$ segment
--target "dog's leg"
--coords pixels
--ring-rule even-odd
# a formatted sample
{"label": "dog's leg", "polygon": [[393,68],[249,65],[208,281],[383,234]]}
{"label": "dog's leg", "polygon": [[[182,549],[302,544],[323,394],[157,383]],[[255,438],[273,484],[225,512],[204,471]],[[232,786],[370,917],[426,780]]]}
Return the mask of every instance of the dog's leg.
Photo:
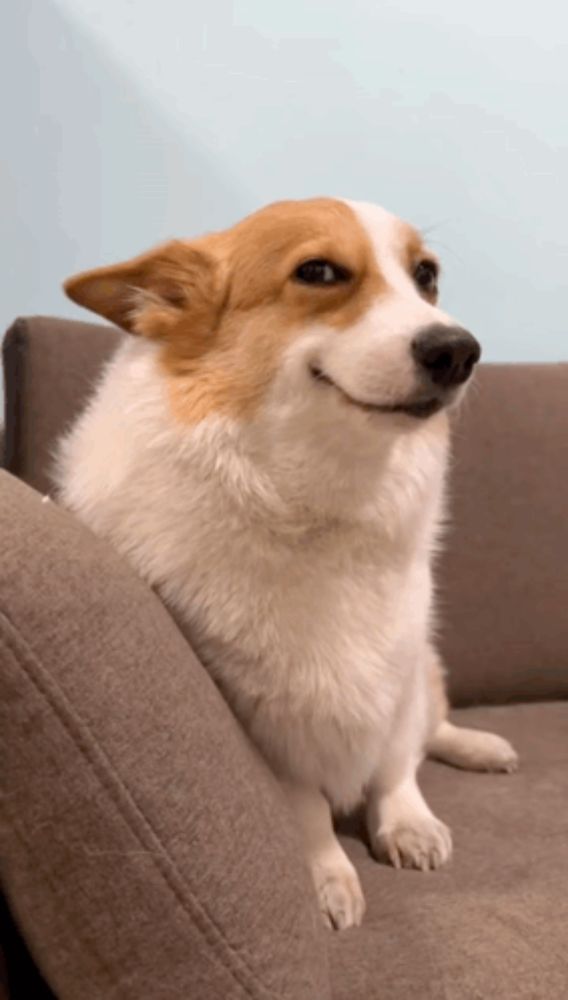
{"label": "dog's leg", "polygon": [[335,836],[329,803],[318,790],[286,782],[284,788],[300,825],[309,865],[314,882],[321,912],[327,926],[341,930],[361,923],[365,908],[365,901],[356,871]]}
{"label": "dog's leg", "polygon": [[509,742],[500,736],[485,731],[456,726],[447,720],[448,702],[445,692],[444,672],[440,659],[436,652],[430,647],[429,654],[429,672],[430,692],[434,721],[431,738],[427,741],[427,752],[428,756],[460,768],[478,771],[514,772],[518,765],[518,756]]}
{"label": "dog's leg", "polygon": [[445,719],[439,726],[427,747],[428,756],[462,769],[478,771],[512,773],[518,768],[518,756],[511,744],[503,738],[487,731],[458,727]]}
{"label": "dog's leg", "polygon": [[367,805],[367,825],[372,851],[379,860],[388,860],[397,868],[417,868],[423,871],[438,868],[450,858],[452,849],[451,833],[447,826],[434,816],[422,795],[416,780],[416,772],[420,762],[420,755],[410,750],[404,736],[397,738],[394,746],[389,747],[385,759],[368,790]]}
{"label": "dog's leg", "polygon": [[391,738],[383,749],[379,766],[368,789],[367,804],[367,825],[372,851],[379,860],[388,859],[397,868],[417,868],[425,871],[439,867],[449,859],[452,849],[451,834],[447,826],[434,816],[422,795],[417,783],[417,771],[422,761],[427,737],[432,728],[432,708],[427,676],[420,669],[417,673],[412,697],[404,703],[395,724]]}

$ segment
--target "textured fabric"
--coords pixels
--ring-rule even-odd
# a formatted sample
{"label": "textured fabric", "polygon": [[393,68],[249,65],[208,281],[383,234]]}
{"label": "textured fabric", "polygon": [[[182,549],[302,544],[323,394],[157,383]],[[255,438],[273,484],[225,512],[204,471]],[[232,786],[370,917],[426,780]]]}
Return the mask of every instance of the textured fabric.
{"label": "textured fabric", "polygon": [[521,770],[513,776],[464,773],[432,762],[424,766],[421,783],[431,807],[453,829],[455,854],[449,866],[436,872],[396,871],[371,860],[363,843],[351,835],[343,840],[361,876],[368,906],[363,928],[333,937],[329,942],[334,1000],[560,1000],[568,995],[568,702],[464,710],[456,713],[456,721],[497,731],[512,740],[521,755]]}
{"label": "textured fabric", "polygon": [[[449,671],[452,702],[458,704],[568,697],[568,518],[565,513],[568,494],[568,365],[482,365],[460,413],[454,417],[454,457],[450,487],[450,526],[438,572],[440,603],[440,636]],[[55,438],[79,411],[102,365],[124,335],[109,327],[35,318],[19,320],[5,338],[7,425],[7,468],[43,492],[49,491],[48,460]]]}
{"label": "textured fabric", "polygon": [[[159,605],[118,561],[60,511],[39,506],[37,498],[0,476],[0,607],[5,615],[0,633],[16,650],[0,655],[2,675],[0,734],[7,742],[7,770],[1,870],[13,908],[36,958],[57,988],[59,1000],[135,997],[258,997],[258,978],[274,996],[324,999],[329,995],[322,941],[288,821],[273,783]],[[433,809],[453,826],[456,854],[450,867],[437,873],[395,872],[371,860],[360,838],[345,841],[362,875],[369,906],[363,929],[327,937],[335,1000],[484,1000],[488,997],[550,1000],[567,995],[567,793],[568,703],[456,712],[464,722],[491,727],[512,739],[522,754],[521,772],[513,777],[471,775],[428,763],[421,780]],[[445,652],[452,669],[452,694],[462,701],[543,697],[568,693],[566,619],[566,474],[568,366],[484,366],[456,424],[452,493],[452,525],[440,571]],[[46,491],[46,459],[55,436],[79,409],[88,386],[120,335],[111,329],[53,320],[20,321],[6,339],[9,467]],[[184,889],[175,897],[161,867],[172,860]],[[211,903],[202,925],[188,903],[196,896]],[[233,956],[226,965],[214,959],[220,943]],[[212,915],[221,937],[207,923]]]}
{"label": "textured fabric", "polygon": [[81,408],[104,362],[118,345],[123,334],[113,327],[42,317],[18,319],[7,333],[3,343],[5,390],[5,417],[6,433],[4,467],[43,493],[50,492],[49,472],[53,446],[58,436]]}
{"label": "textured fabric", "polygon": [[450,486],[450,526],[438,577],[440,585],[440,637],[450,671],[452,704],[495,702],[568,697],[568,364],[482,366],[455,424],[453,469]]}
{"label": "textured fabric", "polygon": [[0,698],[1,817],[0,876],[10,906],[38,964],[59,1000],[151,1000],[324,999],[329,996],[324,935],[292,821],[277,785],[158,600],[115,554],[67,514],[3,472],[0,476],[0,660],[2,671]]}

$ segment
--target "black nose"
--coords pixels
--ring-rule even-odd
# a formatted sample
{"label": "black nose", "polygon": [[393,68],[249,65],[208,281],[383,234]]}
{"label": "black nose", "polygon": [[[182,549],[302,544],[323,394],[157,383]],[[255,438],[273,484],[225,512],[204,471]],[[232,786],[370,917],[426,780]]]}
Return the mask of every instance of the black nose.
{"label": "black nose", "polygon": [[480,359],[481,351],[479,343],[469,332],[461,328],[434,324],[418,332],[413,339],[411,349],[415,360],[435,384],[446,387],[454,386],[464,383],[471,375],[474,365]]}

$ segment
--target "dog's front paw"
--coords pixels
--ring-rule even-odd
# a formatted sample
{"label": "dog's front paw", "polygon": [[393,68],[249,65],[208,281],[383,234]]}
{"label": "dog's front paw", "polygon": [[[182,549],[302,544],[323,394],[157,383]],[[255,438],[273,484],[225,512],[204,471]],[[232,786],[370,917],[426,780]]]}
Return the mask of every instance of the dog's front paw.
{"label": "dog's front paw", "polygon": [[329,864],[314,864],[312,871],[321,912],[325,925],[338,930],[342,930],[361,924],[365,909],[365,900],[357,874],[346,858],[345,862],[340,862]]}
{"label": "dog's front paw", "polygon": [[433,815],[426,815],[406,819],[387,827],[381,827],[373,840],[372,847],[377,860],[388,860],[396,868],[414,868],[424,871],[438,868],[447,862],[452,852],[452,841],[450,829]]}

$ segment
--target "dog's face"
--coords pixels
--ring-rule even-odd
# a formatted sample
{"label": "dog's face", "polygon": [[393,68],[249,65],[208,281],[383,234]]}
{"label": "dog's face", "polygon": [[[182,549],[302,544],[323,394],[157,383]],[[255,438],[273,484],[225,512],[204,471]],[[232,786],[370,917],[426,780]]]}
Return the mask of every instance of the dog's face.
{"label": "dog's face", "polygon": [[324,198],[271,205],[226,231],[191,241],[170,243],[130,262],[87,272],[67,281],[66,290],[71,298],[133,333],[162,342],[162,367],[170,382],[172,405],[177,418],[191,425],[218,414],[248,421],[268,406],[334,416],[362,428],[378,421],[393,426],[415,427],[458,399],[481,353],[477,341],[437,307],[438,262],[414,229],[377,206]]}

